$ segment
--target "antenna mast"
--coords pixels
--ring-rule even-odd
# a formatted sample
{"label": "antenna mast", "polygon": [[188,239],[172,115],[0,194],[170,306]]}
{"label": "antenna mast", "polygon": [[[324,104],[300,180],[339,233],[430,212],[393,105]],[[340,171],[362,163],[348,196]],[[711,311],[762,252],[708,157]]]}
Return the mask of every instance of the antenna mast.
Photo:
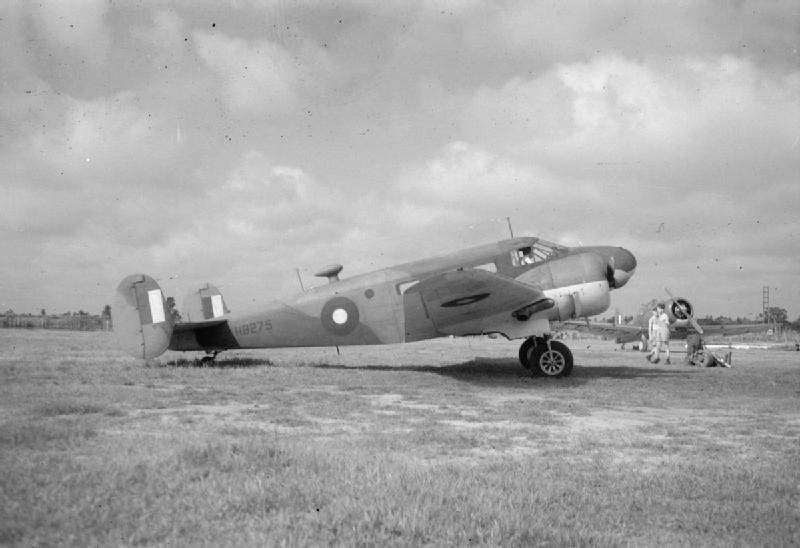
{"label": "antenna mast", "polygon": [[508,215],[506,218],[508,226],[509,231],[510,233],[510,237],[512,238],[514,237],[513,230],[511,224],[510,218]]}

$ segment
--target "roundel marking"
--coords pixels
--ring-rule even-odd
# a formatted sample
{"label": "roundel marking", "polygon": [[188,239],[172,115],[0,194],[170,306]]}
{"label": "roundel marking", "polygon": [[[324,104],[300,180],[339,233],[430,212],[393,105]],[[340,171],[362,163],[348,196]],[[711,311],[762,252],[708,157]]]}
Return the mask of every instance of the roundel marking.
{"label": "roundel marking", "polygon": [[334,323],[338,325],[342,325],[346,323],[348,318],[348,314],[346,310],[342,308],[336,308],[332,313],[332,319]]}
{"label": "roundel marking", "polygon": [[482,300],[490,296],[491,293],[481,293],[463,297],[442,303],[440,306],[449,308],[450,307],[456,307],[469,305]]}
{"label": "roundel marking", "polygon": [[357,307],[354,302],[347,298],[343,297],[335,297],[327,302],[323,307],[321,314],[321,320],[323,325],[327,331],[336,335],[345,335],[349,334],[355,330],[359,323],[359,312]]}

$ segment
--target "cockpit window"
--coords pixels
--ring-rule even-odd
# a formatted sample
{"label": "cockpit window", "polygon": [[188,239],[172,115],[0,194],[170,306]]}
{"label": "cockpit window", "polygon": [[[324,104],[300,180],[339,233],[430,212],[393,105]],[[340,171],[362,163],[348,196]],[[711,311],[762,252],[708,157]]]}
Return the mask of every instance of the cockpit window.
{"label": "cockpit window", "polygon": [[533,250],[531,246],[527,246],[518,249],[517,253],[520,265],[532,264],[535,260]]}
{"label": "cockpit window", "polygon": [[549,259],[564,249],[562,246],[541,240],[538,240],[531,245],[518,248],[511,252],[512,265],[519,266],[541,262]]}

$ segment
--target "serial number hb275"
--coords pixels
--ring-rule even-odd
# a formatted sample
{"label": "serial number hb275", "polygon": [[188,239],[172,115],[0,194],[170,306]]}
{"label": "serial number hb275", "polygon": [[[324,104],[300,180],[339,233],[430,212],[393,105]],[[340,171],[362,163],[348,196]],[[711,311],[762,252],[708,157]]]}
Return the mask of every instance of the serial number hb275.
{"label": "serial number hb275", "polygon": [[239,324],[234,326],[234,334],[237,336],[255,335],[264,331],[271,331],[273,326],[272,325],[271,320],[262,320]]}

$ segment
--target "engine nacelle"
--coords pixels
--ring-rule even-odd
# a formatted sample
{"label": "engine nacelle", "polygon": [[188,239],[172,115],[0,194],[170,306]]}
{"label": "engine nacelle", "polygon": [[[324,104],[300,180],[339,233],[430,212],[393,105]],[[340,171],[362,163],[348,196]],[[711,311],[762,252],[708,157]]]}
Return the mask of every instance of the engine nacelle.
{"label": "engine nacelle", "polygon": [[607,277],[607,264],[599,254],[587,252],[552,260],[538,267],[530,269],[516,279],[535,286],[541,289],[547,297],[553,300],[555,304],[548,312],[548,320],[560,321],[599,314],[607,310],[610,305],[610,289]]}

